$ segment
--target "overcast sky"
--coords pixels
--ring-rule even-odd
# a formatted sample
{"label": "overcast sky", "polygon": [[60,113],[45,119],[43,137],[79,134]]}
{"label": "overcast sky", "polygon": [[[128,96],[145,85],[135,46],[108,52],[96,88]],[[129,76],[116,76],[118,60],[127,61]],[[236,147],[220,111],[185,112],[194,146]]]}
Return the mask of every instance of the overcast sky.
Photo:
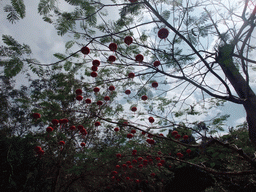
{"label": "overcast sky", "polygon": [[[1,24],[0,33],[2,37],[2,34],[10,35],[14,38],[20,43],[28,44],[31,48],[33,53],[33,58],[37,58],[40,62],[44,63],[48,63],[55,62],[57,58],[53,57],[53,53],[65,53],[65,43],[70,39],[66,36],[58,36],[54,26],[50,24],[43,21],[41,16],[37,12],[38,1],[32,0],[25,0],[26,10],[26,17],[15,24],[9,23],[6,19],[6,15],[2,8],[0,10],[0,20]],[[227,126],[235,126],[244,122],[246,114],[244,108],[240,105],[234,104],[230,102],[226,102],[225,107],[222,107],[215,111],[210,112],[213,113],[222,112],[222,114],[229,114],[231,115],[227,123]],[[25,77],[24,79],[25,74],[20,74],[15,78],[18,87],[23,84],[27,84]],[[66,9],[71,8],[67,4],[62,1],[58,1],[60,6]],[[253,89],[255,92],[256,90],[255,82],[251,84]],[[0,8],[5,5],[3,1],[0,1]],[[255,81],[255,79],[252,74],[252,80]],[[2,46],[2,39],[0,43]]]}

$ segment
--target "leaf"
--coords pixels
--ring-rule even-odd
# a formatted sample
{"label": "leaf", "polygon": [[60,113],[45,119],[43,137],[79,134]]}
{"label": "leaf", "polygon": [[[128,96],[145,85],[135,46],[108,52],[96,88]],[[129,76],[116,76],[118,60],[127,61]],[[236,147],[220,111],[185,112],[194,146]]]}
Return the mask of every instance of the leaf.
{"label": "leaf", "polygon": [[72,62],[68,61],[66,61],[64,65],[64,69],[67,71],[69,71],[72,66]]}
{"label": "leaf", "polygon": [[48,17],[44,16],[43,19],[45,22],[52,23],[52,20]]}
{"label": "leaf", "polygon": [[70,49],[74,44],[76,42],[72,41],[68,41],[65,45],[66,49]]}
{"label": "leaf", "polygon": [[11,0],[12,5],[16,12],[19,14],[20,18],[24,18],[25,16],[25,8],[24,1],[22,0]]}
{"label": "leaf", "polygon": [[61,60],[63,60],[67,57],[63,54],[59,53],[56,53],[52,55]]}
{"label": "leaf", "polygon": [[16,57],[12,59],[7,62],[6,63],[4,67],[4,72],[7,77],[12,77],[17,75],[21,70],[23,66],[23,62],[18,58]]}

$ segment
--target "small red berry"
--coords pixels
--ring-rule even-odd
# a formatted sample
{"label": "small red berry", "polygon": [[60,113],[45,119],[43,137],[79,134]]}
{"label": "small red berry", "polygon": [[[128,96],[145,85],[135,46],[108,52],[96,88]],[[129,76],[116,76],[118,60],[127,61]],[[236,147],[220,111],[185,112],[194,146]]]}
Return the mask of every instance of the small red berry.
{"label": "small red berry", "polygon": [[165,160],[161,160],[160,163],[163,165],[165,162]]}
{"label": "small red berry", "polygon": [[93,66],[91,67],[92,71],[97,71],[98,69],[98,67],[97,66]]}
{"label": "small red berry", "polygon": [[41,115],[38,113],[34,113],[33,116],[35,119],[41,118]]}
{"label": "small red berry", "polygon": [[109,101],[110,99],[110,97],[109,96],[105,96],[104,99],[105,101]]}
{"label": "small red berry", "polygon": [[160,155],[163,153],[160,151],[156,152]]}
{"label": "small red berry", "polygon": [[103,103],[103,102],[99,100],[98,102],[97,100],[97,105],[101,106]]}
{"label": "small red berry", "polygon": [[141,164],[140,163],[139,168],[142,168],[144,166]]}
{"label": "small red berry", "polygon": [[126,177],[126,180],[130,180],[130,178],[128,177]]}
{"label": "small red berry", "polygon": [[192,152],[190,151],[192,150],[188,149],[185,151],[189,154]]}
{"label": "small red berry", "polygon": [[131,134],[127,134],[127,138],[129,138],[129,139],[133,137],[133,135]]}
{"label": "small red berry", "polygon": [[82,94],[82,90],[81,89],[77,89],[76,92],[77,95],[81,95]]}
{"label": "small red berry", "polygon": [[56,119],[53,119],[52,122],[53,125],[56,125],[60,122]]}
{"label": "small red berry", "polygon": [[144,159],[143,161],[143,165],[147,165],[148,161],[149,160]]}
{"label": "small red berry", "polygon": [[160,39],[164,39],[168,37],[169,33],[169,31],[165,28],[163,28],[158,31],[158,36]]}
{"label": "small red berry", "polygon": [[97,75],[97,72],[93,71],[92,73],[91,71],[91,76],[93,77],[97,77],[98,73]]}
{"label": "small red berry", "polygon": [[134,149],[132,152],[133,153],[137,153],[137,150]]}
{"label": "small red berry", "polygon": [[188,135],[184,135],[183,138],[185,140],[189,139],[188,138]]}
{"label": "small red berry", "polygon": [[93,60],[92,63],[92,65],[98,67],[100,65],[100,61],[98,60]]}
{"label": "small red berry", "polygon": [[83,141],[80,145],[83,147],[86,145]]}
{"label": "small red berry", "polygon": [[116,175],[117,173],[117,171],[112,171],[112,175]]}
{"label": "small red berry", "polygon": [[78,130],[81,130],[85,128],[81,125],[79,125],[77,126]]}
{"label": "small red berry", "polygon": [[127,165],[131,165],[131,162],[129,161],[126,162]]}
{"label": "small red berry", "polygon": [[99,121],[96,121],[95,124],[95,126],[100,126],[101,125]]}
{"label": "small red berry", "polygon": [[133,73],[129,73],[128,76],[130,78],[134,78],[135,76],[135,74]]}
{"label": "small red berry", "polygon": [[62,119],[63,124],[64,124],[68,123],[68,119],[64,118],[65,119]]}
{"label": "small red berry", "polygon": [[183,156],[183,154],[179,152],[178,154],[177,152],[177,156],[180,158],[184,157]]}
{"label": "small red berry", "polygon": [[148,119],[150,123],[153,123],[154,122],[154,118],[153,117],[149,117]]}
{"label": "small red berry", "polygon": [[92,90],[96,93],[100,91],[101,90],[97,87],[96,87]]}
{"label": "small red berry", "polygon": [[59,141],[59,145],[64,145],[66,143],[63,141]]}
{"label": "small red berry", "polygon": [[156,88],[157,86],[158,88],[158,83],[157,82],[153,82],[152,85],[152,87]]}
{"label": "small red berry", "polygon": [[171,133],[173,137],[174,136],[179,133],[177,131],[173,131],[173,132]]}
{"label": "small red berry", "polygon": [[122,157],[121,156],[120,152],[119,154],[116,154],[117,159],[118,158]]}
{"label": "small red berry", "polygon": [[131,133],[134,134],[136,133],[136,130],[131,130]]}
{"label": "small red berry", "polygon": [[140,157],[139,156],[138,161],[142,161],[143,159],[144,158]]}
{"label": "small red berry", "polygon": [[161,132],[159,135],[160,136],[164,136]]}
{"label": "small red berry", "polygon": [[160,163],[158,163],[157,166],[160,167],[163,165]]}
{"label": "small red berry", "polygon": [[142,130],[142,135],[145,135],[147,133],[143,131]]}
{"label": "small red berry", "polygon": [[39,146],[36,146],[34,149],[34,151],[38,152],[39,151],[43,149]]}
{"label": "small red berry", "polygon": [[113,130],[116,132],[120,131],[119,130],[119,128],[117,127]]}
{"label": "small red berry", "polygon": [[120,165],[116,165],[116,168],[119,169],[120,167]]}
{"label": "small red berry", "polygon": [[90,53],[90,49],[87,47],[83,47],[82,49],[81,47],[81,52],[84,54],[89,54]]}
{"label": "small red berry", "polygon": [[151,173],[151,175],[153,178],[156,174],[155,173]]}
{"label": "small red berry", "polygon": [[178,133],[175,137],[175,139],[179,139],[181,137]]}
{"label": "small red berry", "polygon": [[81,134],[83,135],[87,135],[88,133],[85,128],[84,128],[80,130]]}
{"label": "small red berry", "polygon": [[79,95],[75,97],[77,98],[76,99],[80,101],[83,99],[83,96]]}
{"label": "small red berry", "polygon": [[137,108],[136,107],[132,107],[131,109],[133,112],[137,111]]}
{"label": "small red berry", "polygon": [[135,160],[132,160],[132,163],[135,164],[137,163],[137,160],[133,159]]}
{"label": "small red berry", "polygon": [[70,126],[70,130],[75,130],[76,128],[74,125],[72,126]]}
{"label": "small red berry", "polygon": [[108,61],[112,63],[112,62],[116,61],[116,57],[112,55],[110,57],[109,55]]}

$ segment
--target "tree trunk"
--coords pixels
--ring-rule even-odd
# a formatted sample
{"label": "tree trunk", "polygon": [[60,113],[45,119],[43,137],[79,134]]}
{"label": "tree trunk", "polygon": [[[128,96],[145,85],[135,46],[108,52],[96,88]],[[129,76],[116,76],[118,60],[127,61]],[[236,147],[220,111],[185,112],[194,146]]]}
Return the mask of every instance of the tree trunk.
{"label": "tree trunk", "polygon": [[217,61],[221,67],[224,73],[232,85],[239,97],[243,100],[244,100],[242,103],[246,111],[247,118],[246,119],[248,124],[249,130],[249,137],[251,141],[254,145],[256,148],[256,96],[252,89],[250,87],[248,83],[239,72],[234,63],[232,59],[233,46],[228,44],[219,48],[219,56],[217,59]]}

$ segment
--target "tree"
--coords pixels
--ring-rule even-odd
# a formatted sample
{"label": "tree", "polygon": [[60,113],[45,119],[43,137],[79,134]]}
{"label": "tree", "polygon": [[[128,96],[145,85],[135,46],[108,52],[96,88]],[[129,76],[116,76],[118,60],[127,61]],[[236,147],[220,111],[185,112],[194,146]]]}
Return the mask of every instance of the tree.
{"label": "tree", "polygon": [[[107,142],[102,142],[93,134],[92,123],[99,118],[106,128],[113,131],[114,125],[119,125],[123,137],[133,129],[140,131],[144,130],[148,134],[153,134],[156,144],[148,148],[143,143],[140,147],[140,154],[144,154],[148,150],[151,155],[162,145],[166,151],[169,146],[174,152],[175,156],[163,157],[177,167],[184,167],[184,162],[205,171],[209,174],[217,175],[224,171],[226,175],[234,175],[253,174],[255,169],[252,151],[247,154],[242,150],[231,145],[212,138],[206,138],[199,130],[209,126],[211,132],[222,129],[221,125],[227,116],[222,116],[215,118],[205,126],[197,121],[189,123],[185,121],[178,124],[171,120],[168,114],[172,113],[177,117],[184,115],[199,115],[206,109],[195,104],[191,104],[183,110],[174,111],[166,108],[171,105],[175,106],[180,102],[187,100],[180,97],[176,98],[167,95],[168,91],[176,89],[170,86],[172,78],[177,79],[177,88],[187,82],[184,90],[189,91],[187,87],[191,84],[195,88],[187,96],[199,89],[214,98],[229,101],[243,105],[246,109],[250,140],[255,143],[254,131],[255,123],[253,119],[255,96],[249,85],[249,63],[256,63],[243,52],[249,53],[249,49],[254,49],[250,41],[254,27],[256,8],[250,11],[247,7],[249,2],[245,2],[243,11],[240,16],[232,9],[221,4],[175,1],[170,2],[165,0],[153,1],[125,1],[118,4],[114,1],[108,4],[94,1],[87,1],[69,0],[68,3],[75,6],[75,11],[68,13],[57,9],[54,5],[54,1],[41,1],[39,5],[39,12],[44,15],[45,21],[55,24],[59,35],[74,34],[74,40],[67,42],[66,46],[68,55],[60,53],[53,54],[61,61],[46,65],[49,71],[44,71],[43,64],[27,58],[21,59],[22,55],[30,53],[25,45],[18,44],[11,36],[3,36],[4,42],[9,46],[4,48],[0,55],[10,57],[9,61],[1,61],[1,65],[6,67],[5,74],[11,77],[17,74],[22,68],[23,62],[29,63],[34,72],[42,78],[44,73],[62,67],[61,63],[66,62],[63,66],[67,74],[55,74],[50,80],[50,86],[40,82],[47,82],[46,78],[33,83],[32,103],[36,106],[35,112],[40,112],[42,118],[34,122],[44,128],[54,115],[57,119],[68,117],[71,123],[84,122],[92,131],[87,138],[93,139],[93,148],[88,150],[85,154],[78,153],[79,160],[74,160],[74,154],[64,150],[60,157],[64,158],[64,166],[67,170],[81,162],[81,167],[72,170],[80,173],[77,177],[72,173],[69,185],[80,179],[90,179],[97,187],[102,186],[96,176],[100,171],[94,168],[94,178],[89,174],[84,174],[82,170],[89,167],[86,163],[96,166],[94,162],[98,160],[100,166],[106,165],[102,174],[107,176],[116,163],[112,155],[117,152],[111,146],[111,137],[107,137]],[[109,87],[114,84],[115,90],[111,93],[117,104],[113,101],[114,111],[108,105],[102,110],[95,108],[96,104],[92,104],[90,110],[78,107],[70,110],[75,98],[74,89],[79,87],[73,75],[83,69],[88,82],[79,84],[90,93],[95,86],[99,86],[103,91],[93,97],[101,100]],[[161,129],[171,127],[181,133],[186,130],[191,140],[180,142],[179,137],[164,137],[151,133],[150,129]],[[46,153],[45,157],[50,162],[48,176],[53,173],[57,175],[52,186],[52,191],[60,189],[62,184],[57,182],[59,177],[66,181],[63,176],[58,177],[63,168],[50,166],[55,164],[50,159],[50,152],[52,156],[57,147],[56,140],[52,138],[54,148]],[[220,5],[229,10],[225,25],[228,29],[223,33],[218,28],[219,19],[214,21],[214,16],[210,9]],[[220,165],[225,163],[229,164],[236,158],[236,154],[242,157],[249,165],[244,168],[251,171],[243,171],[237,172],[235,166],[227,167]],[[109,7],[121,7],[120,17],[116,20],[108,22],[104,19],[105,14],[102,10]],[[123,111],[119,103],[126,102],[118,97],[120,92],[122,98],[126,89],[132,89],[133,96],[125,97],[132,110],[133,106],[140,110],[133,112]],[[101,64],[96,78],[92,80],[91,75],[91,70],[88,64],[101,56]],[[203,39],[211,35],[218,37],[213,49],[211,46],[205,47]],[[176,153],[184,152],[187,147],[192,148],[191,156],[185,156],[184,161],[177,158]],[[124,150],[132,148],[138,141],[133,139],[121,149],[127,159],[129,153]],[[206,81],[210,74],[220,82],[220,87],[209,85]],[[92,51],[78,62],[79,53],[87,45]],[[70,138],[70,134],[63,129],[55,134],[57,139]],[[173,170],[164,165],[164,172],[159,171],[159,176],[168,178]],[[234,21],[235,16],[243,22],[242,26],[230,26],[227,21]],[[196,144],[189,129],[198,134],[202,139],[201,144]],[[126,36],[131,36],[134,42],[128,46],[123,42]],[[107,51],[109,43],[117,43],[117,50],[110,48],[111,52]],[[44,139],[39,139],[46,147],[50,147],[51,142]],[[204,9],[197,12],[200,16],[191,14],[203,5]],[[82,32],[75,28],[80,19]],[[80,183],[85,188],[93,189],[92,185]],[[232,160],[228,160],[227,154],[233,151]],[[152,32],[141,29],[148,26],[152,27]],[[142,95],[147,95],[148,101],[141,101]],[[70,140],[70,150],[75,148],[74,142]],[[223,19],[222,10],[217,10],[217,14]],[[80,47],[74,51],[70,51],[76,44]],[[88,42],[82,45],[79,39],[84,39]],[[147,13],[150,17],[143,18],[141,14]],[[153,64],[156,60],[161,61],[159,66]],[[50,14],[54,13],[57,17],[56,21]],[[214,104],[219,105],[222,101],[216,100]],[[97,29],[103,35],[95,35]],[[103,180],[103,184],[109,184],[108,180]],[[237,96],[232,92],[231,87],[236,91]],[[131,186],[125,182],[121,186]],[[137,184],[134,188],[139,187],[144,184]],[[123,123],[129,118],[128,125]],[[151,86],[156,87],[160,85],[155,91]],[[88,158],[84,165],[83,158]],[[118,137],[116,141],[124,142]],[[146,176],[139,175],[143,180]],[[82,114],[77,118],[76,113]],[[138,117],[140,121],[134,122]],[[214,145],[222,146],[220,149]],[[89,114],[85,119],[84,114]],[[115,186],[111,184],[112,190]],[[155,35],[159,36],[154,40]],[[220,68],[223,73],[219,73]],[[194,124],[194,128],[189,127]],[[102,153],[99,157],[98,152]]]}

